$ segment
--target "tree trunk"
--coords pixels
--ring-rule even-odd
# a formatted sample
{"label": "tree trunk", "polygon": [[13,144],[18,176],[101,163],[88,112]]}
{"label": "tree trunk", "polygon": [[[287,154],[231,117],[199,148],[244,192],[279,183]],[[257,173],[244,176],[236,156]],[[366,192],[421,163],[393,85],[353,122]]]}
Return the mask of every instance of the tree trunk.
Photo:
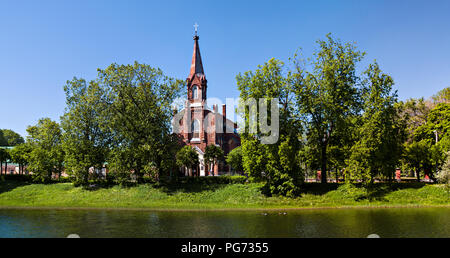
{"label": "tree trunk", "polygon": [[420,182],[420,172],[416,167],[415,170],[417,178],[417,181]]}
{"label": "tree trunk", "polygon": [[308,180],[308,167],[306,163],[305,166],[304,181],[307,182]]}
{"label": "tree trunk", "polygon": [[[138,185],[141,181],[141,166],[142,168],[141,162],[137,162],[137,169],[135,169],[135,173],[136,183],[138,183]],[[155,175],[155,178],[158,182],[157,176],[158,175]],[[94,172],[95,174],[95,170],[94,168]]]}
{"label": "tree trunk", "polygon": [[4,174],[3,173],[3,162],[0,162],[0,175]]}
{"label": "tree trunk", "polygon": [[327,157],[326,152],[327,146],[324,144],[322,144],[321,157],[322,155],[321,164],[321,183],[326,184],[327,182]]}
{"label": "tree trunk", "polygon": [[338,170],[336,166],[336,183],[340,182],[339,181],[339,179]]}

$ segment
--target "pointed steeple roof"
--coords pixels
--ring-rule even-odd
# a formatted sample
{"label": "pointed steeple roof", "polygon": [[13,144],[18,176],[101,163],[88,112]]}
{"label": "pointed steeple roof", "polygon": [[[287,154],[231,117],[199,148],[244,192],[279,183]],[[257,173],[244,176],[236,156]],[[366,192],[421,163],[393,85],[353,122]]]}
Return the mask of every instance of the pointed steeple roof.
{"label": "pointed steeple roof", "polygon": [[194,42],[194,47],[190,71],[189,78],[192,78],[193,75],[204,75],[204,71],[201,58],[198,41],[199,40],[199,36],[195,35],[194,38],[195,44]]}

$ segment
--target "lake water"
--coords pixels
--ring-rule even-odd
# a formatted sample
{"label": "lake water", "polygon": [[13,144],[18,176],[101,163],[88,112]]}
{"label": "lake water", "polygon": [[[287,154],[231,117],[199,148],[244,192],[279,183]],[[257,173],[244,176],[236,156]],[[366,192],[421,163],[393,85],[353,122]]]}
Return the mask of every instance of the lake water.
{"label": "lake water", "polygon": [[382,237],[450,237],[450,208],[401,208],[379,209],[359,209],[287,210],[286,214],[271,210],[266,213],[259,211],[235,212],[214,211],[204,212],[172,212],[92,210],[58,210],[0,209],[0,237],[24,238],[35,237],[66,237],[71,234],[76,234],[83,238],[102,237],[143,237],[147,238],[158,237],[181,237],[185,238],[208,237],[296,237],[304,238],[313,237],[351,237],[364,238],[371,234],[376,234]]}

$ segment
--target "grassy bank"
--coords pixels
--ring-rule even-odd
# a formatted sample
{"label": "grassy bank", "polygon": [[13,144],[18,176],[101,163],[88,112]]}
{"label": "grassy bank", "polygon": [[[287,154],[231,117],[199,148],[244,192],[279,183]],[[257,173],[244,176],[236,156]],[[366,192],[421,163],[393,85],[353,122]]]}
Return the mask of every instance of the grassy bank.
{"label": "grassy bank", "polygon": [[156,187],[150,184],[146,184],[133,187],[124,188],[117,186],[88,190],[79,187],[75,187],[70,183],[44,184],[28,184],[24,182],[12,181],[2,181],[0,185],[0,207],[57,207],[66,208],[70,207],[99,208],[138,208],[161,209],[251,209],[262,208],[266,209],[285,208],[349,207],[354,206],[378,206],[382,207],[399,206],[450,206],[450,199],[443,185],[408,184],[378,185],[368,193],[362,188],[350,187],[343,185],[331,184],[324,186],[317,184],[306,184],[301,196],[297,198],[267,197],[261,193],[262,184],[254,183],[250,184],[192,185],[186,185],[175,187]]}

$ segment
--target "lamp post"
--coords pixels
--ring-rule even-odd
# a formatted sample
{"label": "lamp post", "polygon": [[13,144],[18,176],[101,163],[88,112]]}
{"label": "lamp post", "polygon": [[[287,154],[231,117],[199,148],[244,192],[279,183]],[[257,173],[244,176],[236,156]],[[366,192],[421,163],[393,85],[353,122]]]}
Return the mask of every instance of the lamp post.
{"label": "lamp post", "polygon": [[[437,130],[432,131],[435,133],[435,141],[437,145],[438,139],[438,134]],[[438,163],[436,159],[436,166],[435,170],[436,172],[436,176],[438,173]]]}

